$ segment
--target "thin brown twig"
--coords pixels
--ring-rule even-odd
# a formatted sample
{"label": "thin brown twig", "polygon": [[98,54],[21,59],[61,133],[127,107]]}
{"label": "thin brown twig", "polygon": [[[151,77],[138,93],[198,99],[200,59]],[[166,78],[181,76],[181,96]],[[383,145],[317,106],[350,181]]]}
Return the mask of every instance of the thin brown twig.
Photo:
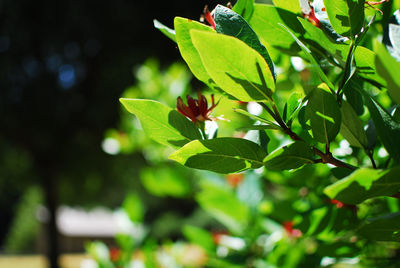
{"label": "thin brown twig", "polygon": [[[327,149],[326,153],[323,152],[314,146],[312,146],[313,152],[321,158],[313,162],[316,163],[322,163],[331,164],[337,167],[348,168],[346,169],[354,170],[357,168],[344,162],[334,157],[330,151],[329,150],[329,145],[327,145],[326,148]],[[272,107],[275,113],[274,119],[278,119],[277,122],[281,127],[283,130],[292,140],[296,141],[300,141],[304,140],[300,137],[289,128],[282,119],[274,103]]]}

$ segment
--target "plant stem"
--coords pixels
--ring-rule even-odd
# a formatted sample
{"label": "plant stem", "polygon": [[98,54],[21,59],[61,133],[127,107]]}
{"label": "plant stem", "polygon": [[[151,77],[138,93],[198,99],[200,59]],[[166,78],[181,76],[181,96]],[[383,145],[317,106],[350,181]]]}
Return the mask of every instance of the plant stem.
{"label": "plant stem", "polygon": [[[355,167],[350,165],[334,157],[330,151],[329,150],[329,145],[327,145],[326,148],[326,153],[323,152],[314,146],[312,146],[314,153],[320,157],[322,158],[314,162],[317,163],[328,163],[333,165],[337,167],[341,167],[346,168],[351,170],[355,170],[357,168]],[[284,133],[285,133],[290,136],[291,139],[295,141],[300,141],[304,140],[291,130],[282,119],[276,106],[273,102],[272,107],[274,111],[275,112],[273,117],[276,121],[281,127]],[[268,108],[270,107],[266,107],[271,111],[269,112],[273,112]]]}
{"label": "plant stem", "polygon": [[258,102],[258,104],[260,104],[273,118],[278,122],[277,116],[275,114],[264,102]]}
{"label": "plant stem", "polygon": [[371,162],[373,168],[376,169],[377,169],[377,168],[376,164],[373,158],[373,154],[369,151],[365,153],[368,155],[368,156]]}

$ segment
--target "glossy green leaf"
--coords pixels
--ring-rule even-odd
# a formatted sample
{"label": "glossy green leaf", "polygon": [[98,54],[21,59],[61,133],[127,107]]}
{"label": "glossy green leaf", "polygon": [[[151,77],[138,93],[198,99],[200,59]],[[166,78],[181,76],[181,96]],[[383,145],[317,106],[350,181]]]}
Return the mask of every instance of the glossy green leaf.
{"label": "glossy green leaf", "polygon": [[364,18],[365,20],[364,11],[364,0],[324,0],[326,10],[330,22],[335,31],[339,34],[353,39],[357,34],[359,34],[364,24]]}
{"label": "glossy green leaf", "polygon": [[199,54],[195,48],[192,42],[190,34],[190,30],[194,29],[209,32],[214,32],[214,30],[210,27],[195,21],[188,19],[180,17],[175,17],[174,22],[174,26],[176,33],[176,39],[180,53],[190,69],[194,76],[201,81],[207,84],[211,84],[212,80],[210,76],[203,65]]}
{"label": "glossy green leaf", "polygon": [[341,121],[341,116],[340,109],[338,105],[334,96],[326,90],[326,85],[321,85],[310,93],[309,99],[306,108],[306,117],[310,119],[311,128],[314,137],[318,142],[325,143],[329,143],[335,138],[338,133],[340,129]]}
{"label": "glossy green leaf", "polygon": [[289,53],[297,54],[297,48],[294,43],[294,41],[283,28],[278,25],[279,23],[287,26],[299,37],[304,31],[300,23],[298,22],[296,14],[284,9],[270,5],[262,4],[255,4],[254,8],[254,12],[249,22],[250,25],[257,34],[263,43],[274,48],[281,49]]}
{"label": "glossy green leaf", "polygon": [[376,43],[375,48],[376,55],[375,62],[377,69],[378,74],[384,79],[386,80],[387,84],[387,89],[390,96],[397,104],[400,104],[400,77],[399,73],[400,67],[400,63],[393,58],[386,49],[385,46],[379,43]]}
{"label": "glossy green leaf", "polygon": [[365,92],[361,91],[363,93],[365,101],[370,113],[376,129],[376,132],[381,140],[385,148],[390,155],[396,163],[400,163],[400,124],[396,122],[386,110],[377,103],[374,99],[369,96]]}
{"label": "glossy green leaf", "polygon": [[368,140],[361,121],[352,107],[348,102],[342,101],[341,111],[342,117],[342,122],[340,132],[345,139],[353,146],[354,146],[366,149],[368,148]]}
{"label": "glossy green leaf", "polygon": [[184,236],[188,241],[192,243],[200,246],[206,250],[211,251],[215,250],[215,244],[211,233],[198,227],[189,225],[185,225],[182,231]]}
{"label": "glossy green leaf", "polygon": [[160,30],[162,33],[173,41],[176,42],[176,35],[175,30],[171,29],[163,24],[157,20],[153,20],[154,27]]}
{"label": "glossy green leaf", "polygon": [[311,65],[311,69],[314,69],[317,73],[323,82],[325,82],[328,86],[330,90],[333,90],[334,86],[330,80],[326,75],[322,69],[319,63],[314,57],[312,54],[311,50],[306,47],[296,36],[293,32],[292,32],[285,26],[281,24],[281,25],[292,37],[300,47],[304,53],[308,61],[310,61]]}
{"label": "glossy green leaf", "polygon": [[264,58],[256,51],[237,38],[221,34],[202,31],[191,30],[191,35],[194,45],[199,53],[204,66],[215,82],[222,90],[238,99],[245,102],[252,101],[264,101],[270,99],[272,94],[275,89],[275,85],[274,78]]}
{"label": "glossy green leaf", "polygon": [[[341,65],[344,65],[344,61],[343,58],[345,58],[348,51],[348,45],[343,44],[334,42],[325,34],[323,30],[315,26],[311,23],[305,19],[299,17],[298,19],[301,24],[305,30],[304,39],[302,39],[310,48],[313,52],[317,53],[321,56],[326,57],[332,57],[336,59]],[[324,53],[326,50],[329,54]]]}
{"label": "glossy green leaf", "polygon": [[296,142],[280,148],[270,154],[264,159],[264,163],[267,169],[272,170],[285,170],[298,168],[305,164],[309,164],[313,163],[313,155],[314,155],[313,151],[309,145],[302,141],[296,141]]}
{"label": "glossy green leaf", "polygon": [[281,127],[273,124],[269,125],[260,124],[256,125],[244,126],[237,129],[237,130],[241,131],[258,130],[281,130]]}
{"label": "glossy green leaf", "polygon": [[180,149],[169,156],[169,158],[178,162],[188,167],[213,171],[219,173],[235,173],[252,168],[252,169],[261,167],[263,163],[262,162],[266,154],[256,143],[244,139],[236,138],[218,138],[210,140],[196,140],[187,144]]}
{"label": "glossy green leaf", "polygon": [[356,64],[356,71],[358,75],[370,82],[374,85],[378,87],[382,87],[382,86],[386,87],[387,83],[377,72],[377,68],[375,60],[377,55],[372,51],[362,46],[358,46],[356,50],[354,55]]}
{"label": "glossy green leaf", "polygon": [[[348,84],[351,78],[352,78],[356,71],[356,66],[354,58],[355,57],[354,55],[356,47],[356,45],[351,44],[349,48],[349,51],[346,60],[345,67],[343,72],[343,76],[341,81],[339,85],[339,89],[341,90]],[[342,91],[340,92],[343,93]]]}
{"label": "glossy green leaf", "polygon": [[241,234],[248,224],[249,210],[247,206],[237,198],[235,194],[227,189],[215,186],[211,186],[207,185],[201,192],[196,195],[196,199],[200,206],[228,228],[231,232]]}
{"label": "glossy green leaf", "polygon": [[296,14],[300,14],[301,12],[299,1],[300,0],[273,0],[274,6],[284,9]]}
{"label": "glossy green leaf", "polygon": [[249,25],[244,18],[239,15],[230,9],[225,7],[221,5],[218,5],[215,10],[214,16],[216,27],[217,32],[235,37],[241,40],[261,54],[267,63],[270,70],[275,79],[274,65],[270,57],[266,48],[260,41],[257,35],[254,31]]}
{"label": "glossy green leaf", "polygon": [[396,212],[398,213],[394,213],[374,218],[367,219],[367,223],[357,230],[357,233],[371,240],[376,241],[395,241],[400,242],[400,212]]}
{"label": "glossy green leaf", "polygon": [[284,120],[290,120],[296,111],[299,109],[302,102],[302,97],[300,93],[296,93],[291,94],[285,106],[285,116]]}
{"label": "glossy green leaf", "polygon": [[254,11],[254,0],[238,0],[234,6],[233,9],[233,11],[237,13],[243,17],[246,21],[249,21]]}
{"label": "glossy green leaf", "polygon": [[381,196],[390,196],[400,191],[400,167],[398,166],[385,171],[367,168],[362,168],[358,169],[348,176],[325,188],[324,193],[332,199],[335,199],[347,204],[358,204],[370,198]]}
{"label": "glossy green leaf", "polygon": [[281,127],[275,123],[271,121],[255,115],[251,114],[248,112],[242,109],[234,109],[235,112],[239,113],[255,120],[257,120],[268,125],[272,128],[277,129],[281,129]]}
{"label": "glossy green leaf", "polygon": [[152,139],[164,145],[168,145],[174,147],[180,147],[189,142],[196,139],[201,139],[201,135],[197,127],[185,117],[178,112],[161,103],[152,100],[136,99],[131,99],[121,98],[120,101],[129,112],[136,115],[139,119],[145,133]]}
{"label": "glossy green leaf", "polygon": [[358,76],[355,76],[354,78],[349,81],[349,83],[347,83],[343,89],[343,92],[345,96],[347,101],[352,107],[358,116],[361,116],[364,112],[364,105],[362,96],[359,90],[362,90],[364,83],[362,79]]}

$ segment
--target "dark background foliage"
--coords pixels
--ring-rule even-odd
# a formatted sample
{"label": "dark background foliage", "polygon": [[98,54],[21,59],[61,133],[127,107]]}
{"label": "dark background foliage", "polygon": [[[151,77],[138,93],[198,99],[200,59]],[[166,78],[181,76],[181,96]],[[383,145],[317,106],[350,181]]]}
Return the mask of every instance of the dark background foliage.
{"label": "dark background foliage", "polygon": [[[58,203],[83,204],[94,204],[99,201],[111,206],[121,203],[124,187],[136,187],[131,175],[145,162],[142,155],[110,157],[103,152],[100,146],[105,130],[115,125],[118,118],[119,104],[118,99],[122,91],[133,82],[132,68],[151,56],[158,57],[164,65],[179,59],[179,53],[175,44],[154,29],[152,20],[156,18],[171,27],[175,15],[198,19],[206,3],[212,7],[219,1],[141,1],[127,0],[105,1],[56,1],[2,0],[0,5],[0,185],[0,246],[13,217],[15,205],[28,185],[37,184],[42,187],[49,210],[53,213]],[[54,226],[48,229],[55,234]]]}

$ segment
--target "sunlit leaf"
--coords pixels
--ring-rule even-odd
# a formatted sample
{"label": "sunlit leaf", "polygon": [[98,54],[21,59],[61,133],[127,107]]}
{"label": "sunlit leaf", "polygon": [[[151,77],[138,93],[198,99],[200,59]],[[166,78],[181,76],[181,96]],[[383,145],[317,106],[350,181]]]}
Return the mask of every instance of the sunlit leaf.
{"label": "sunlit leaf", "polygon": [[176,33],[176,40],[182,57],[188,65],[191,71],[196,78],[205,83],[208,84],[212,83],[210,76],[203,65],[199,54],[195,48],[192,42],[191,37],[189,32],[193,29],[210,32],[214,31],[212,28],[198,22],[186,18],[176,17],[174,20],[174,26]]}
{"label": "sunlit leaf", "polygon": [[309,145],[302,141],[297,141],[293,143],[278,149],[270,154],[264,159],[264,163],[267,169],[274,170],[282,170],[293,169],[298,168],[305,164],[309,164],[313,163],[313,155],[314,155],[313,151]]}
{"label": "sunlit leaf", "polygon": [[237,138],[218,138],[210,140],[196,140],[187,144],[180,149],[169,156],[169,158],[178,162],[188,167],[213,171],[220,173],[234,173],[253,168],[258,168],[262,166],[262,162],[266,154],[262,148],[255,143],[248,140]]}
{"label": "sunlit leaf", "polygon": [[204,66],[215,82],[222,90],[242,101],[261,101],[269,100],[275,88],[274,78],[264,58],[256,51],[237,38],[221,34],[202,31],[191,30],[191,35],[194,45],[199,53]]}
{"label": "sunlit leaf", "polygon": [[254,9],[254,0],[238,0],[234,6],[233,9],[233,11],[239,14],[247,21],[250,19],[253,13]]}
{"label": "sunlit leaf", "polygon": [[386,80],[388,92],[392,99],[398,104],[400,104],[400,77],[398,72],[400,69],[400,62],[396,61],[389,53],[383,45],[379,43],[375,43],[375,51],[377,54],[375,60],[377,71],[380,76]]}
{"label": "sunlit leaf", "polygon": [[364,22],[364,0],[324,0],[325,7],[331,24],[335,31],[339,34],[343,36],[349,37],[353,39],[355,35],[359,34],[363,26]]}
{"label": "sunlit leaf", "polygon": [[158,29],[166,36],[175,42],[176,42],[176,35],[175,30],[171,29],[164,25],[160,22],[157,20],[153,20],[154,27]]}
{"label": "sunlit leaf", "polygon": [[331,90],[333,90],[334,86],[330,80],[326,75],[322,69],[320,64],[319,63],[314,57],[312,54],[311,50],[306,47],[296,36],[293,32],[290,31],[287,27],[282,24],[281,25],[293,38],[300,47],[304,53],[308,61],[312,64],[311,69],[315,70],[323,82],[325,82]]}
{"label": "sunlit leaf", "polygon": [[345,178],[340,180],[324,189],[324,193],[332,199],[335,199],[347,204],[357,204],[363,202],[363,201],[373,197],[384,196],[390,196],[400,191],[400,167],[395,167],[385,171],[367,168],[360,168]]}
{"label": "sunlit leaf", "polygon": [[279,24],[287,25],[297,36],[300,36],[304,31],[297,19],[297,15],[296,14],[284,9],[270,5],[262,4],[255,4],[254,8],[254,12],[249,22],[250,25],[261,39],[263,43],[274,48],[281,49],[289,53],[296,54],[298,50],[294,43],[294,41]]}
{"label": "sunlit leaf", "polygon": [[336,101],[335,97],[324,89],[326,89],[326,85],[322,85],[317,88],[313,90],[310,94],[306,108],[306,117],[310,119],[311,128],[314,138],[319,142],[324,143],[328,143],[334,139],[338,133],[340,129],[341,121],[341,116],[340,109]]}
{"label": "sunlit leaf", "polygon": [[299,4],[299,0],[273,0],[273,2],[275,6],[280,8],[285,9],[296,14],[302,13],[301,12],[300,6]]}
{"label": "sunlit leaf", "polygon": [[368,140],[361,121],[358,117],[354,110],[348,102],[342,101],[341,113],[342,115],[342,122],[340,132],[347,141],[353,146],[360,147],[366,149],[368,148]]}
{"label": "sunlit leaf", "polygon": [[257,35],[244,19],[239,15],[230,9],[220,5],[218,5],[215,10],[214,16],[215,20],[216,28],[216,32],[236,37],[244,42],[249,46],[254,49],[262,55],[266,61],[273,76],[275,77],[274,65],[270,57],[266,48],[260,41]]}
{"label": "sunlit leaf", "polygon": [[139,119],[145,133],[152,139],[162,144],[174,147],[180,147],[189,142],[196,139],[201,139],[201,135],[197,127],[183,115],[165,105],[153,100],[135,99],[129,99],[121,98],[120,101],[129,112],[136,115]]}
{"label": "sunlit leaf", "polygon": [[361,91],[364,95],[365,102],[370,112],[376,131],[384,146],[387,151],[397,164],[400,162],[400,124],[393,120],[392,116],[371,97],[363,91]]}

